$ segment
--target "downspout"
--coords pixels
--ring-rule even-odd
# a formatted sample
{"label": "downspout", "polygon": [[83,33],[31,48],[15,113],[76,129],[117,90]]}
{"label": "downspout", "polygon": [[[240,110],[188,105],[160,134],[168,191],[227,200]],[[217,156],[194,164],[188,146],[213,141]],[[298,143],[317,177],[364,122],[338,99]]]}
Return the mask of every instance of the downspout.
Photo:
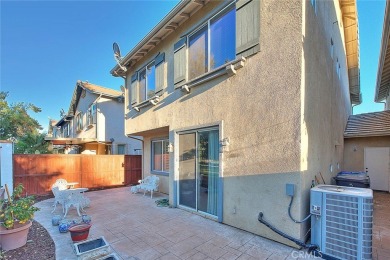
{"label": "downspout", "polygon": [[[98,124],[99,126],[98,121],[99,121],[98,118],[99,118],[98,115],[98,102],[102,96],[102,94],[100,94],[98,98],[97,97],[93,103],[96,103],[96,124],[95,135],[98,142],[99,144],[99,142],[98,133],[99,135],[98,128]],[[98,146],[98,151],[99,149],[99,145]],[[98,153],[99,155],[99,152]]]}

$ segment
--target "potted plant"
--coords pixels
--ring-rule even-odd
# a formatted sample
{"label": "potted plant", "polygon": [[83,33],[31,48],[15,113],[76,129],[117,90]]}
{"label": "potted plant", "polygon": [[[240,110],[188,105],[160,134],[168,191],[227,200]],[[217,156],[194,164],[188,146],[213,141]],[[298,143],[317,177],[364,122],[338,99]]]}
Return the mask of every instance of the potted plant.
{"label": "potted plant", "polygon": [[29,196],[23,197],[21,195],[24,188],[22,184],[19,184],[14,190],[13,194],[14,195],[10,196],[7,185],[5,185],[6,195],[7,193],[7,199],[0,199],[0,224],[1,222],[0,231],[0,239],[2,250],[6,250],[6,251],[15,249],[25,245],[27,241],[27,237],[29,229],[32,224],[31,220],[33,217],[35,212],[39,210],[39,208],[32,206],[35,202],[33,196]]}

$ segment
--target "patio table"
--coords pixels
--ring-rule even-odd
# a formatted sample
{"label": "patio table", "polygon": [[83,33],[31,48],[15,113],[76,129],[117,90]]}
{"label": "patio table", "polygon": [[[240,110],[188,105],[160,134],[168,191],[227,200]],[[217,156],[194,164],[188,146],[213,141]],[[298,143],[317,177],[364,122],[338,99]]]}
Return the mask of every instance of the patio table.
{"label": "patio table", "polygon": [[75,185],[78,185],[80,183],[76,182],[69,182],[65,185],[67,185],[68,189],[73,189]]}

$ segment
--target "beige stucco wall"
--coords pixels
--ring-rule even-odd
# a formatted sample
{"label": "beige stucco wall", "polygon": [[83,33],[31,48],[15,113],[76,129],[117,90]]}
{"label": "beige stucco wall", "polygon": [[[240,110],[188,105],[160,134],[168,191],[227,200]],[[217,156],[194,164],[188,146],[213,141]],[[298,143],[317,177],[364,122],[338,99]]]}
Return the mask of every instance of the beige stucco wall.
{"label": "beige stucco wall", "polygon": [[[161,132],[163,133],[158,133],[152,136],[144,136],[144,144],[143,151],[144,149],[143,158],[143,178],[150,176],[153,172],[151,169],[151,141],[155,139],[160,139],[167,138],[168,136],[168,132]],[[169,176],[166,176],[162,174],[157,174],[160,180],[159,187],[159,192],[167,194],[169,194]]]}
{"label": "beige stucco wall", "polygon": [[[332,179],[342,167],[343,161],[343,135],[348,117],[351,112],[347,66],[345,52],[342,20],[338,1],[317,1],[317,13],[308,0],[305,9],[306,19],[303,24],[302,51],[302,74],[306,76],[302,77],[302,107],[301,114],[302,162],[301,166],[302,174],[302,211],[305,216],[308,212],[309,196],[310,187],[316,176],[322,182],[320,172],[328,185]],[[340,64],[340,78],[337,74],[337,59]],[[334,44],[333,52],[331,46],[331,38]],[[302,229],[307,228],[303,224]]]}
{"label": "beige stucco wall", "polygon": [[[213,1],[186,22],[128,71],[128,77],[155,57],[158,52],[166,52],[167,85],[161,102],[154,106],[143,108],[138,112],[129,109],[126,114],[128,122],[125,133],[144,135],[144,175],[150,170],[150,139],[159,135],[149,136],[148,130],[169,126],[169,136],[175,147],[175,152],[171,156],[169,187],[170,201],[174,200],[174,184],[178,171],[177,131],[202,126],[220,126],[220,139],[228,137],[230,141],[229,149],[221,154],[220,174],[223,178],[223,222],[230,225],[288,244],[294,245],[258,222],[257,217],[261,210],[268,221],[284,232],[302,240],[307,231],[307,226],[293,223],[287,212],[290,197],[285,195],[285,184],[290,183],[295,184],[296,189],[292,214],[297,219],[302,219],[309,211],[308,198],[311,181],[320,170],[328,181],[333,173],[329,172],[330,165],[341,164],[343,141],[342,135],[347,117],[350,111],[346,65],[344,64],[341,72],[343,78],[335,80],[333,61],[330,57],[327,44],[330,40],[329,33],[339,30],[332,28],[332,20],[337,20],[335,6],[339,8],[338,2],[329,2],[329,7],[321,2],[316,19],[312,9],[307,8],[306,4],[311,7],[310,2],[294,1],[262,0],[260,5],[261,11],[261,21],[260,52],[247,59],[246,65],[231,77],[223,76],[193,88],[189,95],[173,88],[173,45],[188,28],[194,27],[199,19],[211,11],[217,5]],[[340,54],[339,59],[345,61],[341,44],[334,47]],[[339,33],[333,37],[341,42],[342,37]]]}
{"label": "beige stucco wall", "polygon": [[[191,93],[187,95],[173,87],[173,45],[188,28],[195,26],[198,20],[216,6],[215,2],[208,4],[203,12],[196,14],[167,38],[153,51],[140,61],[135,70],[144,65],[158,53],[164,51],[168,73],[167,86],[164,99],[154,107],[142,108],[140,113],[129,111],[127,115],[130,119],[126,131],[131,134],[167,126],[172,130],[196,128],[200,125],[217,125],[221,126],[220,138],[229,137],[230,141],[229,151],[222,154],[223,196],[223,222],[279,241],[288,242],[257,221],[258,212],[263,211],[266,218],[284,231],[299,238],[301,234],[298,225],[286,225],[289,199],[285,194],[285,186],[287,182],[296,184],[299,188],[300,152],[299,132],[300,90],[300,62],[301,57],[299,49],[301,45],[301,1],[262,1],[261,8],[263,14],[261,18],[261,52],[248,59],[245,67],[238,71],[237,75],[229,78],[226,75],[191,89]],[[144,152],[144,170],[146,175],[150,170],[150,139],[145,137]],[[171,175],[177,174],[177,170],[172,166]],[[132,75],[134,70],[130,70],[128,75]],[[169,193],[172,202],[173,192]],[[295,207],[292,214],[297,215]]]}
{"label": "beige stucco wall", "polygon": [[390,136],[383,136],[381,137],[369,137],[353,138],[349,138],[345,139],[344,144],[345,144],[344,151],[344,164],[343,171],[365,171],[364,166],[364,147],[390,147]]}

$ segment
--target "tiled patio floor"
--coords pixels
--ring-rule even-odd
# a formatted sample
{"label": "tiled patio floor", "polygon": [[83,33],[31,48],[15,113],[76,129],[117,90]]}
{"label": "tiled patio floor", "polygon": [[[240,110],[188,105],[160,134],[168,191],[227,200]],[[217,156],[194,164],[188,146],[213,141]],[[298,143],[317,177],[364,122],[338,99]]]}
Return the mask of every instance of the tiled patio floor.
{"label": "tiled patio floor", "polygon": [[[152,198],[138,194],[131,194],[128,187],[90,192],[86,194],[92,201],[91,207],[87,209],[87,214],[92,217],[92,226],[89,238],[104,236],[110,245],[114,253],[123,259],[221,259],[295,259],[299,254],[296,249],[271,241],[238,229],[209,220],[181,209],[160,207],[156,207],[155,200],[166,197],[158,193]],[[373,259],[384,260],[390,259],[390,194],[383,192],[374,192]],[[36,213],[35,219],[47,229],[56,244],[56,255],[58,260],[67,260],[76,259],[69,233],[59,233],[57,226],[52,226],[51,219],[54,214],[60,214],[62,209],[58,206],[55,213],[51,214],[53,199],[36,203],[42,209]],[[75,209],[71,209],[66,219],[79,219]]]}
{"label": "tiled patio floor", "polygon": [[[291,257],[298,253],[295,249],[260,237],[244,231],[216,222],[180,209],[163,207],[157,207],[154,200],[166,197],[158,193],[152,198],[138,194],[131,194],[128,187],[89,192],[85,195],[91,200],[91,207],[87,209],[87,214],[92,217],[92,226],[89,238],[104,236],[115,253],[123,259],[165,259],[169,260],[182,259],[295,259]],[[42,209],[35,214],[35,219],[46,228],[54,240],[56,247],[56,256],[58,260],[65,260],[76,259],[69,233],[59,233],[57,226],[52,226],[51,219],[54,214],[60,214],[62,210],[61,206],[57,207],[56,212],[51,214],[53,199],[36,203]],[[79,219],[75,209],[71,209],[66,219]]]}

